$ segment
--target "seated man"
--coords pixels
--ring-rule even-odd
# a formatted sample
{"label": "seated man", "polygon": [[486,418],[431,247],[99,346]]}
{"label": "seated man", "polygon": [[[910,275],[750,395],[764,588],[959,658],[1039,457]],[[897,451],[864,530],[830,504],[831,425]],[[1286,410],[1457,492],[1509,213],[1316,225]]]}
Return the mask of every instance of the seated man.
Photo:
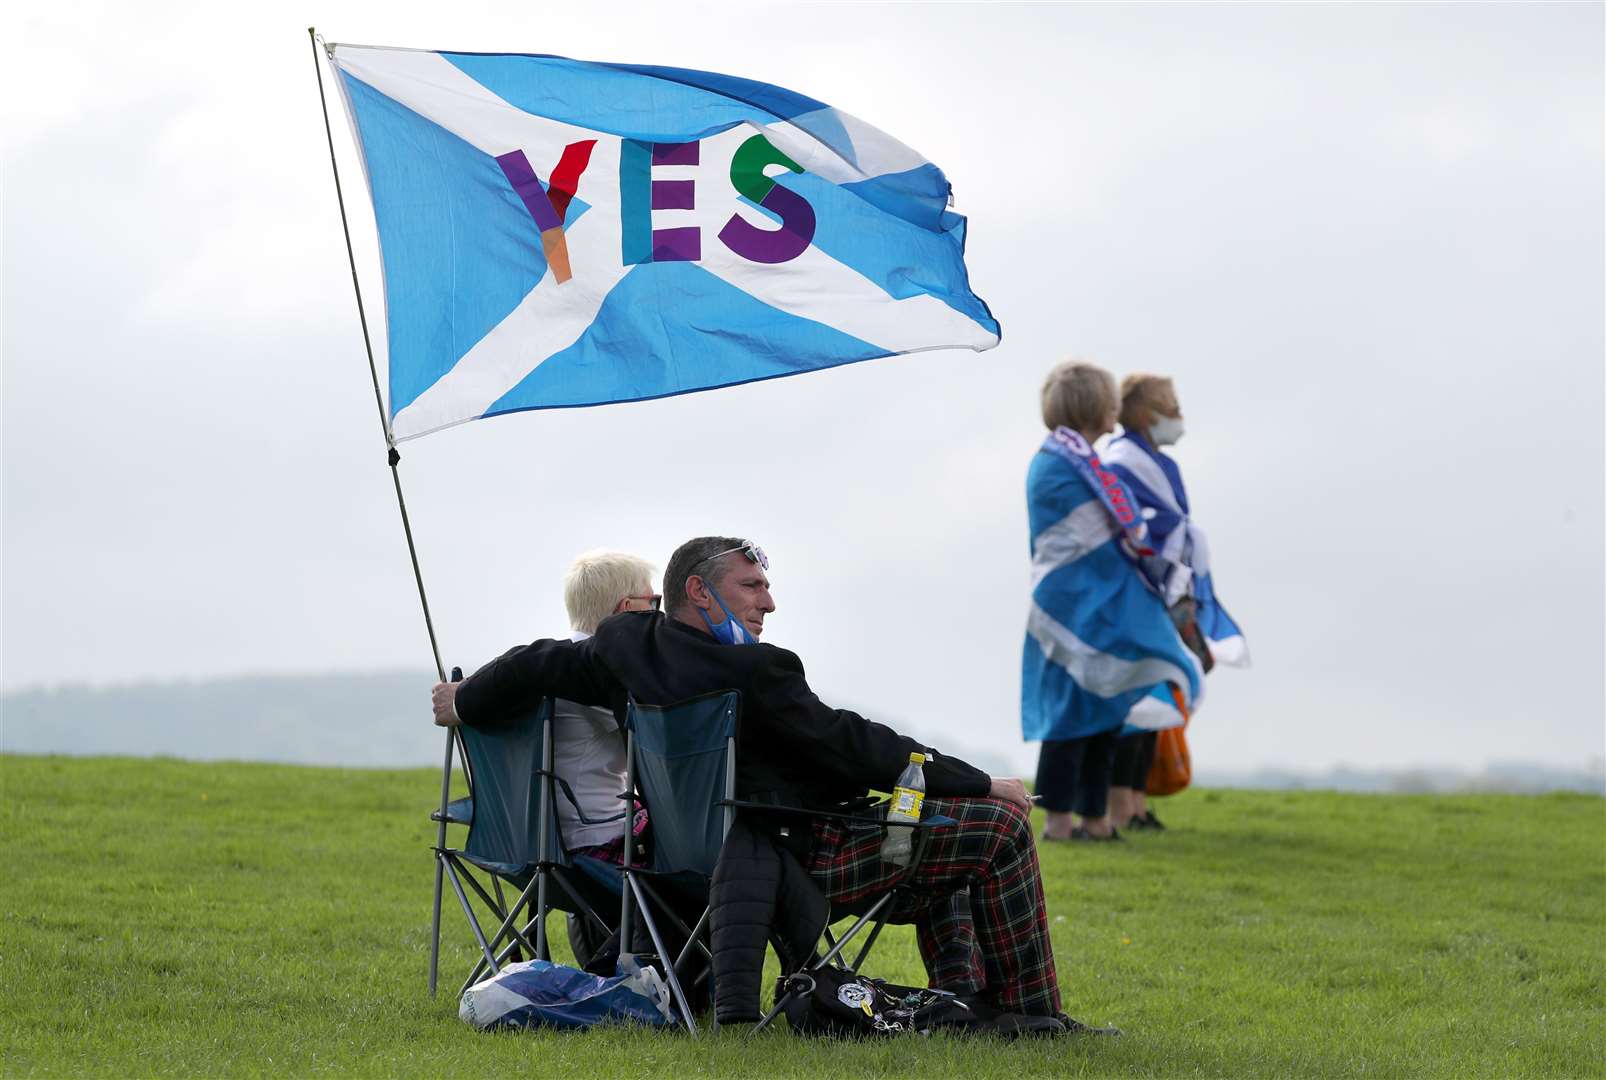
{"label": "seated man", "polygon": [[[612,711],[559,698],[555,701],[553,715],[553,765],[561,787],[556,801],[560,833],[570,852],[617,863],[623,860],[625,816],[619,796],[626,784],[625,743]],[[653,566],[645,560],[629,554],[598,550],[579,555],[565,574],[565,603],[571,627],[570,641],[588,639],[606,617],[628,611],[656,611],[662,598],[652,590]],[[644,811],[631,814],[631,825],[638,835],[646,823]]]}
{"label": "seated man", "polygon": [[[763,552],[750,542],[728,537],[699,537],[676,549],[665,573],[668,612],[623,615],[603,621],[594,637],[578,642],[540,641],[511,650],[460,684],[439,684],[432,693],[436,724],[496,724],[500,716],[548,693],[625,715],[627,698],[664,705],[716,690],[737,689],[742,697],[742,731],[736,768],[738,798],[806,809],[826,809],[892,786],[911,752],[927,751],[925,746],[850,711],[832,709],[813,695],[796,654],[758,642],[766,614],[774,610]],[[818,818],[808,871],[830,899],[847,902],[883,892],[903,879],[950,923],[965,910],[946,899],[966,890],[976,955],[971,974],[986,1001],[1006,1012],[1061,1019],[1055,1030],[1088,1030],[1062,1015],[1036,852],[1029,825],[1030,802],[1020,779],[992,778],[959,759],[937,755],[925,764],[930,812],[958,819],[959,826],[932,832],[923,861],[912,873],[880,859],[881,828]],[[959,935],[952,925],[931,929],[951,942]]]}

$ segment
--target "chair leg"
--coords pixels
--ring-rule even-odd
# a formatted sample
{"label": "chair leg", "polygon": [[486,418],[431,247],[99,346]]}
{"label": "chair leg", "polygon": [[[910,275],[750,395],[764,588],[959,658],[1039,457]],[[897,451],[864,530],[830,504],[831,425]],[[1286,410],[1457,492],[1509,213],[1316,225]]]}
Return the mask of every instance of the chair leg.
{"label": "chair leg", "polygon": [[785,990],[777,999],[774,1005],[761,1019],[749,1034],[749,1038],[755,1036],[771,1023],[791,1000],[800,993],[812,992],[814,985],[813,978],[805,973],[796,973],[785,980]]}
{"label": "chair leg", "polygon": [[666,975],[675,1000],[679,1007],[688,1031],[694,1038],[698,1034],[695,1021],[673,965],[669,959],[649,906],[640,892],[638,883],[633,875],[627,875],[626,880],[630,889],[635,895],[638,909],[659,957],[663,961]]}
{"label": "chair leg", "polygon": [[[492,881],[496,904],[496,911],[505,916],[508,911],[505,900],[500,876],[492,874]],[[522,955],[515,950],[509,957],[516,963],[522,959]],[[493,939],[493,943],[498,940],[500,935]]]}
{"label": "chair leg", "polygon": [[573,904],[580,909],[580,913],[601,930],[604,937],[612,933],[614,928],[608,926],[601,917],[578,893],[565,879],[563,873],[554,871],[553,880]]}
{"label": "chair leg", "polygon": [[[694,943],[709,961],[713,961],[711,951],[663,899],[647,882],[641,882],[640,886],[647,898],[658,905],[660,911],[673,920],[675,925],[687,938],[689,944]],[[704,917],[708,916],[706,907]]]}
{"label": "chair leg", "polygon": [[547,940],[546,926],[548,909],[547,904],[547,886],[545,873],[538,870],[536,881],[538,887],[537,894],[535,938],[536,958],[550,962],[549,944]]}
{"label": "chair leg", "polygon": [[701,944],[701,937],[710,920],[711,907],[705,907],[696,925],[691,931],[686,944],[680,954],[675,961],[677,972],[685,962],[694,947],[701,948],[708,960],[712,962],[711,954],[707,948]]}
{"label": "chair leg", "polygon": [[454,869],[447,865],[447,875],[466,915],[476,939],[493,974],[497,969],[496,962],[490,946],[473,914],[470,904]]}
{"label": "chair leg", "polygon": [[847,970],[856,974],[872,948],[878,936],[886,924],[885,917],[875,923],[854,960]]}
{"label": "chair leg", "polygon": [[866,923],[874,919],[891,900],[892,894],[889,892],[881,897],[865,914],[859,917],[852,927],[836,942],[822,959],[812,966],[815,971],[829,965],[859,932]]}
{"label": "chair leg", "polygon": [[438,848],[435,853],[435,865],[432,924],[431,936],[432,940],[428,976],[428,990],[432,998],[436,995],[438,979],[441,907],[445,857]]}
{"label": "chair leg", "polygon": [[[497,930],[489,940],[491,950],[501,946],[504,938],[510,939],[508,944],[497,953],[489,970],[496,971],[499,964],[505,963],[518,946],[534,951],[527,937],[517,926],[518,915],[528,902],[536,884],[533,880],[523,891],[510,909],[505,910],[500,902],[501,894],[499,880],[493,876],[493,883],[497,892],[497,900],[493,901],[472,875],[465,872],[465,878],[487,907],[492,909],[502,920]],[[487,959],[480,959],[460,990],[458,995],[478,981],[488,968]]]}
{"label": "chair leg", "polygon": [[[830,927],[828,926],[822,932],[822,934],[829,948],[837,946],[837,940],[831,931]],[[837,962],[837,966],[846,970],[846,964],[838,958]]]}
{"label": "chair leg", "polygon": [[777,1000],[775,1004],[760,1020],[750,1032],[749,1037],[755,1036],[772,1022],[790,1001],[793,995],[789,989]]}

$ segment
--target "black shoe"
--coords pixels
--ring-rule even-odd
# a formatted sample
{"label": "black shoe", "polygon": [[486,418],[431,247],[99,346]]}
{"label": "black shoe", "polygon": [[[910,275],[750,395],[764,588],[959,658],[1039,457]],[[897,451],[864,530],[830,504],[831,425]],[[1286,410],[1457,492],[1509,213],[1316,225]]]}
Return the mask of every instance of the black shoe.
{"label": "black shoe", "polygon": [[1151,809],[1147,811],[1145,815],[1142,819],[1142,823],[1138,827],[1149,830],[1156,831],[1164,831],[1166,827],[1162,824]]}
{"label": "black shoe", "polygon": [[1057,1018],[1066,1034],[1079,1036],[1092,1035],[1117,1037],[1123,1035],[1119,1028],[1112,1027],[1094,1027],[1071,1018],[1066,1013],[1059,1013]]}
{"label": "black shoe", "polygon": [[1117,842],[1123,839],[1118,830],[1113,828],[1109,836],[1097,836],[1091,833],[1083,826],[1076,826],[1072,831],[1069,838],[1073,841],[1086,842]]}

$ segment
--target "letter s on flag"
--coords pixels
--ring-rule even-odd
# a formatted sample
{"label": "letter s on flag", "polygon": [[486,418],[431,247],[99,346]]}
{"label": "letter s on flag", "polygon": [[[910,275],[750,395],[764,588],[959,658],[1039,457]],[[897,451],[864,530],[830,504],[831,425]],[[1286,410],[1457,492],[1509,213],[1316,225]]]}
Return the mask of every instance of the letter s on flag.
{"label": "letter s on flag", "polygon": [[778,164],[797,174],[805,171],[760,134],[752,136],[738,148],[731,161],[730,178],[737,192],[780,218],[781,226],[774,230],[762,229],[733,214],[719,234],[719,239],[736,254],[755,262],[772,264],[790,261],[807,249],[815,233],[816,220],[813,208],[803,197],[777,183],[763,171],[766,166]]}

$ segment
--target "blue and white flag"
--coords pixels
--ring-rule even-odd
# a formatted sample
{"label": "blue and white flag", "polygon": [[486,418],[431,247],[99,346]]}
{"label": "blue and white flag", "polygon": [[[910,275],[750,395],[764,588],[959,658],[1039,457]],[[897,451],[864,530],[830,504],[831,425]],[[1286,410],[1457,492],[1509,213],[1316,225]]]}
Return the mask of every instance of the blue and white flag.
{"label": "blue and white flag", "polygon": [[1215,595],[1209,544],[1202,529],[1190,519],[1187,494],[1176,461],[1141,437],[1129,431],[1111,441],[1103,456],[1106,464],[1123,482],[1140,507],[1158,556],[1168,567],[1168,602],[1182,595],[1192,596],[1197,604],[1196,620],[1206,639],[1214,662],[1243,668],[1249,665],[1248,647],[1242,632]]}
{"label": "blue and white flag", "polygon": [[[1176,630],[1164,602],[1145,577],[1130,547],[1133,539],[1109,503],[1094,488],[1120,487],[1082,437],[1066,430],[1071,442],[1047,443],[1033,459],[1028,476],[1028,510],[1031,532],[1032,592],[1022,664],[1022,732],[1026,741],[1078,739],[1108,731],[1158,730],[1179,725],[1196,709],[1203,687],[1203,670]],[[1080,468],[1070,458],[1079,452],[1087,468]],[[1122,491],[1115,508],[1131,502]]]}
{"label": "blue and white flag", "polygon": [[377,222],[385,281],[391,435],[400,441],[480,417],[516,411],[648,399],[809,371],[889,355],[953,346],[984,350],[998,344],[1000,326],[969,286],[964,263],[965,219],[949,210],[949,184],[939,169],[898,141],[822,102],[766,83],[683,69],[583,62],[550,56],[432,52],[342,45],[328,47],[365,168]]}

